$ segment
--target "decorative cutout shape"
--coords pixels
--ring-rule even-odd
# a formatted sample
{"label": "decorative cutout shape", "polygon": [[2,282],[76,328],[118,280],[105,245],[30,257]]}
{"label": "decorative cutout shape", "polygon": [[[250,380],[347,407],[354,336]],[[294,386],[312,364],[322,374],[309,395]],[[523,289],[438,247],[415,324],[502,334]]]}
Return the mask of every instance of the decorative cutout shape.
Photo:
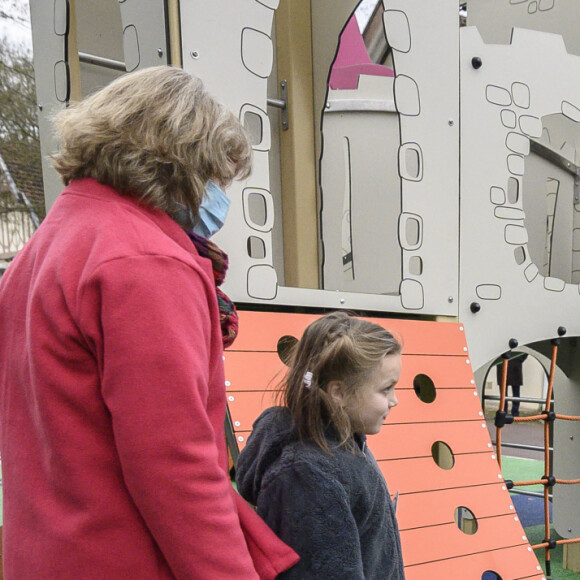
{"label": "decorative cutout shape", "polygon": [[547,290],[557,292],[562,292],[565,287],[565,282],[559,278],[549,277],[544,277],[544,288]]}
{"label": "decorative cutout shape", "polygon": [[542,129],[543,129],[541,120],[537,117],[532,116],[528,115],[522,115],[519,119],[519,124],[521,131],[530,137],[535,138],[540,138],[542,135]]}
{"label": "decorative cutout shape", "polygon": [[70,94],[70,84],[69,71],[67,63],[61,60],[56,62],[54,66],[54,85],[55,95],[58,101],[63,102],[67,102]]}
{"label": "decorative cutout shape", "polygon": [[130,72],[136,69],[140,63],[140,55],[137,28],[133,25],[128,25],[123,31],[123,46],[125,58],[125,64],[127,72]]}
{"label": "decorative cutout shape", "polygon": [[523,83],[516,82],[512,84],[512,91],[513,101],[515,105],[521,108],[528,109],[530,105],[530,90],[528,86]]}
{"label": "decorative cutout shape", "polygon": [[490,103],[502,106],[509,106],[512,102],[512,98],[510,92],[506,89],[498,86],[492,85],[487,85],[486,90],[486,98]]}
{"label": "decorative cutout shape", "polygon": [[243,190],[242,197],[243,208],[244,214],[244,218],[248,226],[257,231],[266,233],[272,230],[274,222],[274,209],[272,196],[267,190],[247,188]]}
{"label": "decorative cutout shape", "polygon": [[509,109],[505,109],[501,111],[501,119],[502,123],[505,127],[515,129],[517,122],[517,118],[516,113]]}
{"label": "decorative cutout shape", "polygon": [[256,236],[249,236],[247,242],[247,251],[250,258],[257,259],[265,259],[266,255],[266,249],[264,241],[260,238]]}
{"label": "decorative cutout shape", "polygon": [[400,146],[399,151],[399,173],[402,179],[413,181],[421,181],[423,177],[423,156],[422,151],[418,144],[414,143],[405,143]]}
{"label": "decorative cutout shape", "polygon": [[513,175],[523,176],[524,172],[524,156],[512,154],[507,156],[507,161],[508,169]]}
{"label": "decorative cutout shape", "polygon": [[503,205],[506,201],[506,195],[504,189],[499,187],[493,186],[490,189],[490,202],[496,205]]}
{"label": "decorative cutout shape", "polygon": [[459,530],[466,534],[471,535],[475,534],[477,532],[478,526],[477,520],[473,512],[466,507],[460,506],[455,509],[454,516],[454,520]]}
{"label": "decorative cutout shape", "polygon": [[437,441],[433,443],[431,449],[431,453],[433,458],[435,462],[441,469],[448,470],[452,469],[454,465],[455,461],[454,454],[449,445],[442,441]]}
{"label": "decorative cutout shape", "polygon": [[508,202],[511,204],[516,204],[519,199],[519,182],[516,178],[510,177],[508,180]]}
{"label": "decorative cutout shape", "polygon": [[399,222],[399,241],[402,248],[406,250],[416,250],[420,248],[422,243],[422,237],[423,225],[421,216],[405,212],[400,215]]}
{"label": "decorative cutout shape", "polygon": [[562,101],[561,109],[563,115],[575,122],[580,122],[580,109],[574,105],[566,101]]}
{"label": "decorative cutout shape", "polygon": [[497,300],[501,298],[501,286],[494,284],[481,284],[476,287],[476,293],[479,298],[485,300]]}
{"label": "decorative cutout shape", "polygon": [[403,12],[398,10],[386,10],[383,15],[384,26],[388,43],[393,50],[403,53],[409,52],[411,48],[411,34],[410,27],[407,15]]}
{"label": "decorative cutout shape", "polygon": [[516,153],[523,155],[528,155],[530,151],[530,144],[529,139],[525,136],[519,133],[513,132],[509,132],[506,138],[506,144],[507,148]]}
{"label": "decorative cutout shape", "polygon": [[63,36],[67,35],[68,31],[68,25],[69,21],[68,14],[68,4],[67,0],[54,0],[54,33],[59,36]]}
{"label": "decorative cutout shape", "polygon": [[539,272],[537,267],[536,265],[532,263],[524,270],[524,274],[528,282],[532,282],[537,276]]}
{"label": "decorative cutout shape", "polygon": [[418,256],[412,256],[409,261],[409,273],[415,276],[421,276],[423,269],[423,264],[422,259]]}
{"label": "decorative cutout shape", "polygon": [[555,4],[555,0],[540,0],[539,5],[539,10],[541,11],[545,11],[549,10],[553,8]]}
{"label": "decorative cutout shape", "polygon": [[514,257],[517,264],[520,265],[524,263],[526,259],[526,253],[523,247],[521,246],[514,249]]}
{"label": "decorative cutout shape", "polygon": [[277,352],[280,359],[286,366],[289,366],[293,354],[293,350],[298,341],[296,337],[289,335],[284,335],[278,340],[277,345]]}
{"label": "decorative cutout shape", "polygon": [[417,84],[412,78],[405,75],[398,75],[395,79],[394,88],[394,92],[397,111],[402,115],[409,116],[416,116],[420,114],[420,104],[419,89]]}
{"label": "decorative cutout shape", "polygon": [[518,208],[506,207],[496,207],[494,210],[495,217],[499,219],[520,220],[524,220],[525,214],[522,210]]}
{"label": "decorative cutout shape", "polygon": [[505,227],[505,240],[508,244],[517,245],[525,245],[528,241],[528,236],[526,228],[523,226],[510,224]]}
{"label": "decorative cutout shape", "polygon": [[266,112],[255,106],[250,104],[246,104],[241,108],[240,115],[240,119],[249,135],[252,147],[256,151],[269,151],[271,147],[271,134],[270,121]]}
{"label": "decorative cutout shape", "polygon": [[424,293],[422,285],[418,281],[410,279],[404,279],[401,283],[400,289],[401,295],[401,303],[403,307],[408,310],[419,310],[423,308],[424,304]]}
{"label": "decorative cutout shape", "polygon": [[428,376],[424,374],[417,374],[413,380],[413,387],[415,392],[417,396],[422,402],[430,404],[435,401],[436,397],[436,389],[433,380]]}
{"label": "decorative cutout shape", "polygon": [[265,34],[257,30],[250,28],[244,28],[242,32],[242,61],[245,67],[252,73],[261,78],[267,78],[271,74],[273,62],[273,50],[271,38]]}
{"label": "decorative cutout shape", "polygon": [[247,289],[249,297],[265,300],[271,300],[275,298],[277,294],[277,277],[275,269],[271,266],[267,265],[257,265],[249,268],[247,274]]}

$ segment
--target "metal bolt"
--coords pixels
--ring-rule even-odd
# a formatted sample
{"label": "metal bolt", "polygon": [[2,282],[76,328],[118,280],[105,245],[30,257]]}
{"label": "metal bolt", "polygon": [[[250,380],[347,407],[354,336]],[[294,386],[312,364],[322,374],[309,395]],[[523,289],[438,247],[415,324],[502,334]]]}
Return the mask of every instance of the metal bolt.
{"label": "metal bolt", "polygon": [[233,396],[229,396],[228,399],[228,401],[233,402],[235,400]]}
{"label": "metal bolt", "polygon": [[190,55],[193,59],[198,59],[200,55],[198,51],[192,51],[191,50]]}
{"label": "metal bolt", "polygon": [[451,126],[455,125],[454,124],[454,120],[453,119],[449,119],[448,121],[448,125]]}
{"label": "metal bolt", "polygon": [[225,382],[225,386],[227,387],[231,386],[231,382],[226,380]]}
{"label": "metal bolt", "polygon": [[572,434],[570,437],[571,442],[572,441],[574,440],[574,436]]}
{"label": "metal bolt", "polygon": [[450,297],[449,295],[448,300],[449,303],[453,303],[454,299],[451,295]]}
{"label": "metal bolt", "polygon": [[160,58],[163,57],[164,52],[162,48],[158,48],[157,51],[157,53]]}
{"label": "metal bolt", "polygon": [[325,106],[327,108],[325,109],[330,109],[331,107],[331,103],[329,102],[327,102]]}
{"label": "metal bolt", "polygon": [[235,421],[235,425],[236,427],[240,427],[241,423],[239,421]]}
{"label": "metal bolt", "polygon": [[39,103],[38,106],[38,108],[41,112],[43,109],[43,105]]}
{"label": "metal bolt", "polygon": [[340,301],[341,304],[344,304],[345,303],[345,299],[343,298],[341,298]]}
{"label": "metal bolt", "polygon": [[571,533],[572,533],[572,528],[568,528],[568,532]]}

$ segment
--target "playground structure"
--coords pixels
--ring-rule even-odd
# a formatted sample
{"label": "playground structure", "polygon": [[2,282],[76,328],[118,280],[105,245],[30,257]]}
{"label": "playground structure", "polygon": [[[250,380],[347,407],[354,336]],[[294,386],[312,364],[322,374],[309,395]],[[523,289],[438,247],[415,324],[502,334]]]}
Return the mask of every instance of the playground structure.
{"label": "playground structure", "polygon": [[[163,0],[30,1],[42,149],[45,156],[54,149],[50,128],[50,114],[126,72],[159,64],[174,64],[202,78],[211,92],[238,114],[252,138],[255,170],[247,181],[233,184],[228,193],[233,201],[226,226],[215,238],[231,257],[226,291],[242,308],[260,311],[251,315],[226,363],[232,386],[246,365],[255,370],[251,355],[240,346],[245,332],[278,334],[256,352],[273,352],[285,322],[278,311],[342,308],[398,318],[382,322],[396,329],[407,317],[415,333],[441,348],[436,352],[414,347],[404,328],[407,368],[429,375],[413,356],[449,355],[470,375],[453,375],[452,365],[432,372],[439,399],[424,422],[402,420],[383,429],[411,455],[401,459],[385,446],[382,466],[400,488],[399,520],[406,523],[423,511],[426,519],[408,524],[410,530],[423,526],[434,534],[449,522],[449,512],[439,520],[431,503],[408,503],[421,495],[396,467],[417,456],[441,469],[429,447],[446,439],[457,460],[439,493],[446,496],[445,507],[463,505],[456,472],[464,452],[481,466],[494,454],[476,435],[447,433],[464,422],[481,427],[481,418],[473,406],[460,414],[459,398],[439,407],[444,395],[481,391],[488,363],[513,347],[512,338],[531,349],[550,372],[554,409],[547,402],[545,422],[554,424],[554,454],[545,489],[553,487],[553,522],[560,536],[572,541],[580,535],[580,486],[559,484],[580,477],[580,421],[552,421],[552,414],[580,417],[580,370],[576,364],[580,321],[580,183],[578,129],[580,118],[580,6],[576,0],[468,0],[466,27],[460,27],[456,0],[386,0],[378,3],[371,23],[383,23],[384,31],[373,36],[381,62],[371,59],[353,20],[357,0]],[[499,544],[486,543],[482,527],[472,537],[483,542],[476,550],[451,555],[435,542],[426,578],[444,577],[455,564],[477,575],[491,569],[504,579],[544,577],[530,568],[525,539],[502,545],[518,551],[515,567],[492,559]],[[496,513],[482,512],[474,490],[468,492],[471,511],[487,524],[510,513],[508,493],[484,478],[473,489],[494,488]],[[411,552],[418,539],[404,524],[403,547],[410,579],[427,563]],[[43,169],[48,206],[61,188],[47,161]],[[249,397],[244,432],[264,401],[261,394]],[[445,351],[445,342],[461,326],[460,350]],[[409,409],[426,402],[413,400],[411,375],[400,386],[410,392]],[[409,438],[421,442],[421,450],[403,447]],[[551,340],[559,340],[557,360]],[[263,375],[260,388],[272,377]]]}

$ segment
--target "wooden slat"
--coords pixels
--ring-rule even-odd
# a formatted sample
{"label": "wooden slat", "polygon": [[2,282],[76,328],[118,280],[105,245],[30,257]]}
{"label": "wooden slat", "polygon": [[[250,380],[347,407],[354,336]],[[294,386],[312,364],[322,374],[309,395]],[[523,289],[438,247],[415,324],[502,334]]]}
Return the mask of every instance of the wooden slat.
{"label": "wooden slat", "polygon": [[473,453],[475,454],[456,455],[454,469],[446,470],[438,467],[432,458],[399,459],[379,462],[378,463],[393,494],[397,489],[405,493],[412,493],[443,489],[460,488],[469,486],[496,483],[502,479],[498,476],[500,472],[496,460],[488,453]]}
{"label": "wooden slat", "polygon": [[425,423],[420,425],[421,437],[417,436],[418,425],[414,424],[401,425],[388,423],[384,425],[380,433],[369,437],[368,444],[377,460],[389,460],[419,457],[427,457],[432,458],[432,446],[436,441],[441,441],[447,444],[453,454],[478,453],[488,452],[492,456],[493,450],[488,446],[489,438],[487,429],[483,429],[481,421],[464,421],[451,423]]}
{"label": "wooden slat", "polygon": [[529,551],[526,545],[511,547],[503,547],[497,550],[449,559],[435,561],[430,563],[405,567],[406,580],[472,579],[480,580],[485,571],[491,571],[496,573],[504,580],[545,580],[545,576],[538,569],[538,562],[533,553]]}
{"label": "wooden slat", "polygon": [[[408,354],[437,355],[466,355],[466,340],[462,325],[458,323],[444,322],[430,322],[394,319],[372,318],[365,318],[386,328],[402,337],[404,345],[404,352]],[[289,335],[299,339],[307,325],[318,318],[318,315],[295,314],[267,312],[240,311],[240,333],[231,350],[244,351],[276,351],[277,342],[282,336]]]}
{"label": "wooden slat", "polygon": [[433,491],[429,492],[399,495],[397,511],[397,517],[400,530],[445,524],[454,522],[454,510],[460,505],[469,509],[478,517],[486,517],[514,514],[514,508],[509,495],[505,493],[505,486],[499,482],[494,484],[468,487],[458,491],[457,489]]}
{"label": "wooden slat", "polygon": [[[439,397],[441,391],[451,389],[468,389],[477,400],[474,385],[470,382],[473,378],[470,365],[465,363],[466,357],[446,356],[428,356],[408,355],[404,354],[402,360],[402,371],[397,390],[413,390],[413,381],[417,375],[423,374],[428,376],[433,381],[436,391],[436,402]],[[263,390],[278,383],[283,378],[287,368],[281,361],[276,352],[267,352],[226,351],[224,357],[226,372],[226,380],[230,383],[227,390]]]}
{"label": "wooden slat", "polygon": [[444,422],[465,420],[467,417],[480,422],[484,419],[480,400],[472,389],[442,389],[438,391],[435,401],[431,403],[423,403],[412,390],[396,388],[396,394],[399,404],[391,410],[386,424]]}
{"label": "wooden slat", "polygon": [[[406,566],[412,566],[416,564],[494,550],[509,546],[528,545],[519,522],[515,520],[512,514],[488,518],[477,519],[478,528],[476,533],[470,535],[462,532],[454,522],[428,528],[418,528],[400,532],[403,548],[403,557]],[[467,574],[464,578],[470,578]]]}

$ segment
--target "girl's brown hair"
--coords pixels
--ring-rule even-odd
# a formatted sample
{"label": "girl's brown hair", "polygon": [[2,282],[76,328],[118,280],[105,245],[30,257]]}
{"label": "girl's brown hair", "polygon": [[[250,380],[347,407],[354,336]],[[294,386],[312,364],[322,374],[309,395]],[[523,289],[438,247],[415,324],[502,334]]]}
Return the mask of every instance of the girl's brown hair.
{"label": "girl's brown hair", "polygon": [[175,211],[177,202],[186,205],[196,219],[207,181],[213,179],[219,183],[229,183],[235,178],[247,178],[251,169],[251,147],[244,130],[237,118],[208,94],[201,81],[178,67],[159,66],[145,69],[122,76],[91,96],[55,115],[54,124],[60,144],[59,152],[52,156],[55,167],[66,185],[75,179],[90,177],[123,193],[141,199],[144,203],[167,212]]}
{"label": "girl's brown hair", "polygon": [[354,397],[361,385],[365,383],[386,355],[401,353],[401,345],[389,331],[374,323],[353,317],[347,313],[339,311],[325,315],[309,325],[300,340],[295,346],[291,357],[290,368],[283,382],[281,396],[283,404],[290,409],[300,439],[312,441],[324,450],[329,450],[324,431],[331,425],[337,431],[341,445],[347,443],[353,435],[350,419],[342,406],[338,404],[328,392],[329,382],[339,381],[343,384],[345,397]]}

